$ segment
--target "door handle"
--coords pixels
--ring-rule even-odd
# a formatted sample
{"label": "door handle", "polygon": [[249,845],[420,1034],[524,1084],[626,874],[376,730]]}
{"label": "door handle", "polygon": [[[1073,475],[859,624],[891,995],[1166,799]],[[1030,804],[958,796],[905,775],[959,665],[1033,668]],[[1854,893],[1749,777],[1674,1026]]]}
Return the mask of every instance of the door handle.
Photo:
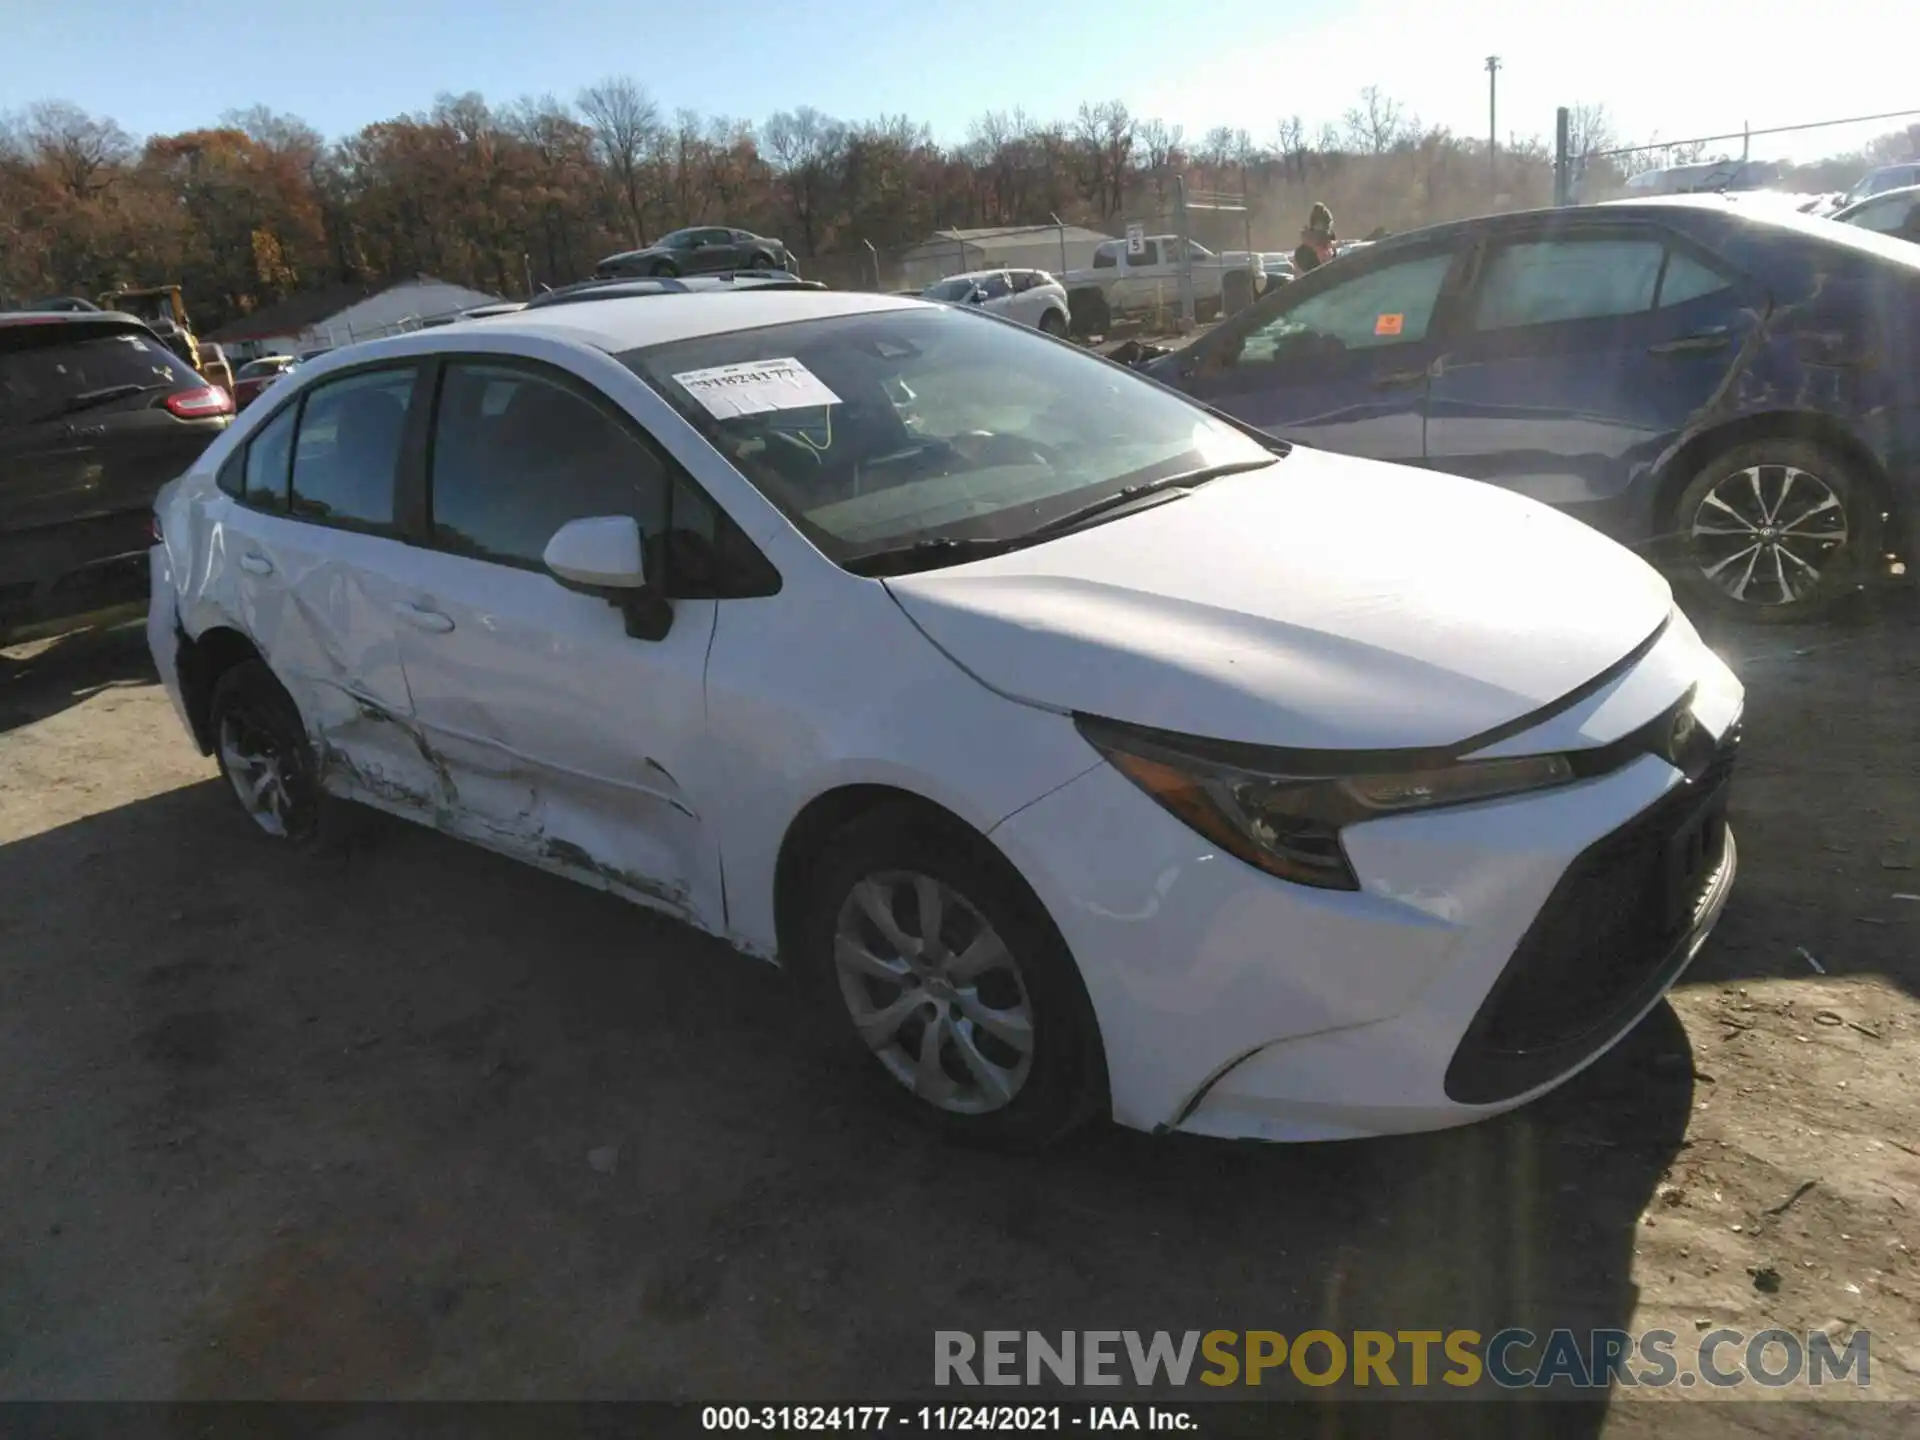
{"label": "door handle", "polygon": [[454,620],[442,612],[413,604],[401,604],[396,607],[398,616],[421,630],[437,633],[451,632],[455,627]]}
{"label": "door handle", "polygon": [[1686,336],[1670,341],[1653,344],[1648,347],[1648,353],[1654,355],[1707,352],[1726,348],[1731,342],[1730,336],[1723,331],[1709,331]]}
{"label": "door handle", "polygon": [[251,574],[264,576],[273,573],[274,567],[267,558],[255,552],[248,552],[241,556],[239,563],[243,571]]}
{"label": "door handle", "polygon": [[1375,377],[1374,384],[1376,388],[1402,388],[1423,382],[1429,377],[1429,368],[1423,367],[1418,369],[1390,372]]}

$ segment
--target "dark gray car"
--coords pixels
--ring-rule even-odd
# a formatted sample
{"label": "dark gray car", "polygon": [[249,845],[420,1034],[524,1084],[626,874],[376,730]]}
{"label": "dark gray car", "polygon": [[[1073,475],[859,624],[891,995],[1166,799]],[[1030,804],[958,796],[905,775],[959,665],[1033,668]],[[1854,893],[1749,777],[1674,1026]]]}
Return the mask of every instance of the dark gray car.
{"label": "dark gray car", "polygon": [[193,371],[144,322],[129,314],[95,311],[0,313],[0,641],[26,638],[39,629],[145,599],[153,501],[159,488],[184,470],[227,427],[234,408],[229,394]]}
{"label": "dark gray car", "polygon": [[790,256],[781,240],[725,227],[694,227],[670,232],[648,247],[607,257],[595,269],[596,278],[622,278],[722,272],[742,269],[775,270],[790,268]]}

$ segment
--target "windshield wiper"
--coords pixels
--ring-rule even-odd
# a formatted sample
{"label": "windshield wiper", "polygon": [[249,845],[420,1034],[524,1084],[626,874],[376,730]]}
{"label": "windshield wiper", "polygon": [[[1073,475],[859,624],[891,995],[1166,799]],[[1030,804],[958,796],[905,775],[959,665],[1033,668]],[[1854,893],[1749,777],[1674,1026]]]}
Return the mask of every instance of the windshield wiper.
{"label": "windshield wiper", "polygon": [[850,557],[843,564],[855,573],[873,577],[902,574],[994,556],[1035,544],[1074,529],[1103,514],[1124,509],[1145,498],[1164,493],[1169,500],[1211,480],[1272,465],[1281,457],[1277,455],[1264,459],[1233,462],[1130,485],[1018,535],[993,538],[927,537],[899,546],[881,548]]}
{"label": "windshield wiper", "polygon": [[1281,458],[1276,455],[1262,459],[1233,462],[1130,485],[1051,520],[1021,536],[1023,542],[1047,538],[1070,531],[1103,514],[1122,509],[1143,498],[1163,492],[1184,492],[1210,481],[1229,475],[1267,467]]}
{"label": "windshield wiper", "polygon": [[59,406],[36,418],[42,422],[58,418],[116,400],[164,387],[166,382],[148,384],[128,383],[105,387],[67,397]]}

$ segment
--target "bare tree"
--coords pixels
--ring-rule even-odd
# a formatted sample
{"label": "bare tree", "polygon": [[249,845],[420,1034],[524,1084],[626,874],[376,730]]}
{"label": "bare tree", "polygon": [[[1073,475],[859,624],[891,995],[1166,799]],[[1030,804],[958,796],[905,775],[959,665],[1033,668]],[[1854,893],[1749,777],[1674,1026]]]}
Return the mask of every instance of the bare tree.
{"label": "bare tree", "polygon": [[777,113],[768,119],[763,136],[776,172],[784,179],[795,220],[799,224],[806,255],[816,254],[831,186],[832,169],[840,159],[847,140],[847,126],[806,105],[794,111]]}
{"label": "bare tree", "polygon": [[220,116],[222,127],[240,131],[257,144],[282,154],[302,158],[314,155],[325,149],[325,139],[311,125],[295,116],[281,114],[264,105],[255,105],[242,110],[228,110]]}
{"label": "bare tree", "polygon": [[1569,108],[1568,145],[1570,154],[1577,157],[1589,156],[1620,148],[1620,138],[1604,103],[1594,104],[1580,103]]}
{"label": "bare tree", "polygon": [[1124,206],[1124,187],[1134,142],[1134,121],[1126,105],[1117,99],[1095,104],[1082,103],[1076,117],[1074,138],[1081,147],[1085,163],[1084,186],[1086,198],[1098,207],[1103,216],[1117,215]]}
{"label": "bare tree", "polygon": [[628,77],[613,77],[582,90],[577,104],[594,136],[595,144],[621,201],[631,232],[632,243],[637,247],[646,244],[646,205],[645,172],[661,131],[659,109],[644,89]]}
{"label": "bare tree", "polygon": [[1159,118],[1151,118],[1140,123],[1137,132],[1142,164],[1154,188],[1156,208],[1165,209],[1169,171],[1179,160],[1185,127],[1171,124]]}
{"label": "bare tree", "polygon": [[1207,131],[1198,148],[1197,157],[1203,164],[1215,170],[1225,169],[1234,152],[1234,132],[1231,126],[1214,126]]}
{"label": "bare tree", "polygon": [[86,199],[106,188],[117,169],[133,155],[133,140],[111,119],[94,117],[67,101],[43,101],[30,106],[18,127],[18,137],[29,157],[51,167],[64,187],[77,198]]}
{"label": "bare tree", "polygon": [[1377,86],[1367,86],[1361,92],[1359,103],[1347,111],[1344,117],[1346,137],[1353,148],[1363,153],[1382,154],[1392,149],[1407,133],[1407,121],[1402,108],[1398,103],[1383,95]]}
{"label": "bare tree", "polygon": [[1304,183],[1307,177],[1307,161],[1309,150],[1304,121],[1300,115],[1296,114],[1281,121],[1278,126],[1278,140],[1277,147],[1279,155],[1300,182]]}

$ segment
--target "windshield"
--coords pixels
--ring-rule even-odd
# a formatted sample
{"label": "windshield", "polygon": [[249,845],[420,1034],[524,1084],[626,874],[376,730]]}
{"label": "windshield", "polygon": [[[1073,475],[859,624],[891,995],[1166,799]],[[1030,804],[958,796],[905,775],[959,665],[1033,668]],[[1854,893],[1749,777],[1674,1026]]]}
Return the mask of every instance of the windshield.
{"label": "windshield", "polygon": [[620,357],[680,411],[827,554],[838,561],[927,539],[1013,539],[1119,489],[1200,469],[1272,459],[1275,452],[1202,410],[1119,367],[1031,332],[951,310],[916,307],[806,321],[643,348]]}

